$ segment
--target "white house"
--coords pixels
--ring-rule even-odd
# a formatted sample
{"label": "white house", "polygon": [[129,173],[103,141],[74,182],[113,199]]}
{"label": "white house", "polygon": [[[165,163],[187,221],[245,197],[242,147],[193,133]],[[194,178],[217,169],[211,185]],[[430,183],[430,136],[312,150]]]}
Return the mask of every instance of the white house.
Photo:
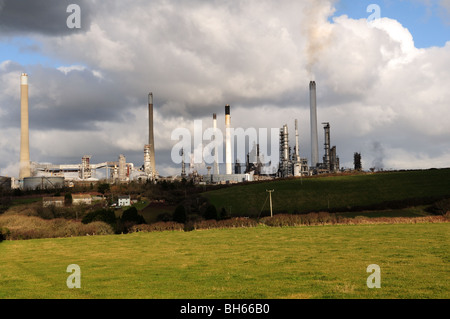
{"label": "white house", "polygon": [[131,200],[129,195],[127,196],[119,196],[118,199],[118,206],[121,207],[127,206],[131,206]]}
{"label": "white house", "polygon": [[92,203],[92,199],[91,195],[87,194],[73,194],[72,197],[72,204],[77,205],[82,204],[91,205]]}
{"label": "white house", "polygon": [[63,197],[43,197],[43,207],[55,206],[56,207],[62,207],[64,206],[65,198]]}

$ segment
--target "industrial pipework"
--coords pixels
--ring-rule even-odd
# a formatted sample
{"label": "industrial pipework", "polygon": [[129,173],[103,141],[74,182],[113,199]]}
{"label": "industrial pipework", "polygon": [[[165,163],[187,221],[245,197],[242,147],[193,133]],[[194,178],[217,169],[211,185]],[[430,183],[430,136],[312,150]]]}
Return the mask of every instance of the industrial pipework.
{"label": "industrial pipework", "polygon": [[231,122],[230,109],[230,105],[227,104],[225,107],[225,118],[226,138],[226,174],[231,176],[232,172],[232,164],[231,143]]}

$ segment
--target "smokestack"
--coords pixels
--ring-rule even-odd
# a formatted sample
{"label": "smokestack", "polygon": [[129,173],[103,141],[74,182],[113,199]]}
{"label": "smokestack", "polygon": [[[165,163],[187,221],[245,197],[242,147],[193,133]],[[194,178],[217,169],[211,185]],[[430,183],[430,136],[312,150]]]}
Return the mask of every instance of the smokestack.
{"label": "smokestack", "polygon": [[322,123],[324,126],[324,132],[325,144],[324,142],[325,154],[323,160],[327,170],[329,170],[331,169],[330,152],[330,126],[328,122]]}
{"label": "smokestack", "polygon": [[219,166],[218,164],[219,160],[218,153],[217,136],[217,117],[215,112],[213,115],[213,127],[215,139],[216,145],[215,143],[214,152],[214,174],[217,175],[219,174]]}
{"label": "smokestack", "polygon": [[295,161],[298,162],[299,162],[299,140],[298,125],[298,121],[296,118],[295,123],[295,136],[296,140],[295,153]]}
{"label": "smokestack", "polygon": [[28,101],[28,76],[26,73],[22,73],[21,78],[21,130],[20,159],[19,180],[31,176],[30,164],[29,141],[29,124]]}
{"label": "smokestack", "polygon": [[310,90],[310,114],[311,136],[311,166],[316,167],[319,162],[318,142],[317,119],[317,115],[316,92],[316,85],[315,81],[311,81],[309,86]]}
{"label": "smokestack", "polygon": [[232,163],[231,144],[231,130],[230,126],[231,124],[230,109],[230,105],[227,104],[225,107],[225,117],[226,137],[226,174],[228,175],[232,174]]}
{"label": "smokestack", "polygon": [[148,142],[149,147],[150,163],[151,170],[151,174],[155,177],[156,177],[155,155],[154,143],[154,139],[153,118],[153,95],[151,91],[148,96],[149,114],[149,144]]}
{"label": "smokestack", "polygon": [[283,127],[283,143],[282,141],[283,149],[283,157],[285,161],[289,161],[289,148],[288,131],[288,127],[286,123]]}

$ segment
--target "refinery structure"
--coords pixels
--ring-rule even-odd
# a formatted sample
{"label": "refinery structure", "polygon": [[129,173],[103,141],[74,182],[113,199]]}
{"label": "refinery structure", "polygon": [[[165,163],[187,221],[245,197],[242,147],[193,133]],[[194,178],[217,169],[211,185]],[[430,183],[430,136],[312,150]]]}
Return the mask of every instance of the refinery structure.
{"label": "refinery structure", "polygon": [[[185,150],[181,150],[182,155],[181,174],[170,178],[171,180],[182,179],[189,179],[197,183],[207,184],[248,182],[265,179],[307,176],[328,173],[335,173],[340,171],[339,158],[336,151],[336,146],[331,147],[330,130],[330,122],[324,122],[324,153],[323,160],[319,163],[319,155],[317,117],[316,83],[312,80],[309,85],[310,99],[311,163],[306,157],[300,157],[299,131],[297,118],[295,122],[295,146],[292,152],[290,145],[288,124],[283,125],[279,131],[279,162],[276,169],[268,173],[262,160],[264,154],[261,154],[259,144],[255,143],[246,155],[245,163],[241,163],[237,158],[233,158],[231,128],[231,106],[227,104],[225,108],[225,172],[221,171],[219,164],[219,151],[217,143],[214,149],[214,159],[212,166],[208,166],[206,175],[199,174],[192,162],[188,166],[190,171],[186,173],[186,165],[184,154]],[[22,73],[20,80],[21,118],[20,167],[18,182],[14,178],[0,177],[1,187],[5,188],[9,182],[13,188],[18,187],[24,189],[49,188],[56,188],[84,182],[95,182],[101,179],[110,183],[124,183],[132,181],[146,181],[156,182],[160,177],[156,169],[154,135],[153,106],[153,93],[148,94],[148,112],[149,124],[148,143],[143,146],[143,165],[135,167],[133,163],[127,163],[125,155],[119,154],[115,160],[98,163],[93,163],[90,155],[83,155],[79,164],[57,164],[39,163],[30,161],[28,97],[28,77],[27,73]],[[213,113],[213,127],[215,139],[217,136],[217,114]]]}
{"label": "refinery structure", "polygon": [[[311,165],[308,164],[308,159],[300,156],[298,119],[295,120],[295,145],[293,153],[290,146],[288,125],[286,124],[280,129],[279,136],[279,162],[277,171],[269,173],[263,169],[265,165],[261,159],[263,155],[260,152],[259,144],[254,145],[253,149],[246,156],[245,170],[243,170],[242,165],[236,158],[232,160],[232,146],[230,133],[231,123],[231,107],[227,104],[225,107],[225,174],[219,174],[218,151],[215,147],[214,154],[213,173],[211,173],[211,167],[207,167],[207,174],[201,177],[198,174],[196,170],[192,169],[192,172],[188,176],[186,173],[184,160],[182,164],[182,177],[189,176],[196,181],[201,181],[205,183],[231,183],[244,182],[277,178],[298,177],[340,172],[339,158],[336,151],[336,146],[331,146],[330,122],[324,122],[324,153],[323,160],[319,162],[318,130],[317,125],[317,109],[316,86],[315,80],[309,83],[310,101],[311,154]],[[213,130],[217,130],[217,116],[215,112],[213,115]]]}

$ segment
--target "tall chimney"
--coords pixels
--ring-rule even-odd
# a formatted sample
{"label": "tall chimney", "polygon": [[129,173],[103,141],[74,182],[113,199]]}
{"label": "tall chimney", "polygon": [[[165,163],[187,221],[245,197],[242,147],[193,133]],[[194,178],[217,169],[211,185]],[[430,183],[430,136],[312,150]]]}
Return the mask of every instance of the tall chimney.
{"label": "tall chimney", "polygon": [[323,160],[327,170],[330,170],[331,168],[331,162],[330,155],[331,157],[330,142],[330,126],[328,122],[325,122],[321,124],[325,125],[324,126],[324,135],[325,141],[324,145],[325,153]]}
{"label": "tall chimney", "polygon": [[295,119],[295,136],[296,140],[295,153],[295,161],[298,162],[300,161],[299,156],[299,138],[298,125],[298,121],[299,120]]}
{"label": "tall chimney", "polygon": [[319,162],[318,142],[317,119],[317,115],[316,92],[316,85],[315,81],[311,81],[309,86],[310,90],[310,114],[311,136],[311,166],[316,167]]}
{"label": "tall chimney", "polygon": [[26,73],[22,73],[21,78],[21,131],[20,154],[20,159],[19,180],[31,176],[30,164],[29,141],[29,124],[28,101],[28,76]]}
{"label": "tall chimney", "polygon": [[226,137],[226,174],[228,175],[232,174],[232,163],[231,144],[231,130],[230,126],[231,124],[230,109],[230,105],[227,104],[225,107],[225,117]]}
{"label": "tall chimney", "polygon": [[154,139],[153,118],[153,95],[151,91],[148,96],[149,114],[149,141],[148,146],[149,144],[150,159],[151,173],[155,178],[156,176],[155,155],[154,143]]}
{"label": "tall chimney", "polygon": [[219,173],[219,164],[218,166],[219,158],[218,150],[217,139],[217,117],[215,112],[213,115],[213,127],[215,139],[216,145],[215,143],[214,152],[214,169],[213,171],[215,175],[218,175]]}

